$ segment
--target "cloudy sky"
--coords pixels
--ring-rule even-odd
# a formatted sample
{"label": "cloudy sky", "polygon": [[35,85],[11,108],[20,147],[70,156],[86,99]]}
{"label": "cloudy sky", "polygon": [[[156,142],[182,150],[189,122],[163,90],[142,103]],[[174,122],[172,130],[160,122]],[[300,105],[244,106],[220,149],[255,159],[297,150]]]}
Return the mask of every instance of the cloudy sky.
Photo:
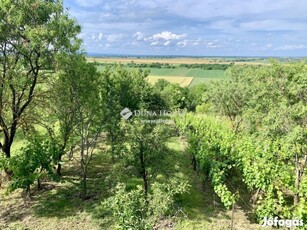
{"label": "cloudy sky", "polygon": [[190,55],[213,56],[307,56],[307,0],[280,0],[276,1],[264,0],[142,0],[64,0],[64,4],[69,10],[70,15],[75,18],[82,25],[82,32],[80,36],[84,42],[84,50],[89,53],[116,54],[154,55]]}

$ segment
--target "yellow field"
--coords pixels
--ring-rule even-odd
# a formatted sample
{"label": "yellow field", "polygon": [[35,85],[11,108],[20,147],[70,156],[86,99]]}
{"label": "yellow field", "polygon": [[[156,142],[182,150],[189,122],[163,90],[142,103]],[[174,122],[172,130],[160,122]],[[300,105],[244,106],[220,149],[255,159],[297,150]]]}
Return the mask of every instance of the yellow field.
{"label": "yellow field", "polygon": [[[87,60],[90,62],[94,62],[94,61],[102,63],[118,63],[125,64],[133,62],[137,64],[141,64],[146,63],[144,64],[159,63],[172,64],[176,65],[183,64],[228,64],[231,62],[223,61],[218,59],[202,58],[135,58],[131,57],[125,58],[119,58],[115,57],[99,58],[88,57]],[[267,63],[255,62],[245,62],[235,61],[235,64],[245,64],[254,65],[265,64]]]}
{"label": "yellow field", "polygon": [[168,76],[148,76],[148,80],[151,84],[155,84],[159,79],[163,79],[169,81],[171,83],[176,83],[180,85],[182,87],[186,87],[190,85],[193,80],[193,77],[186,77]]}

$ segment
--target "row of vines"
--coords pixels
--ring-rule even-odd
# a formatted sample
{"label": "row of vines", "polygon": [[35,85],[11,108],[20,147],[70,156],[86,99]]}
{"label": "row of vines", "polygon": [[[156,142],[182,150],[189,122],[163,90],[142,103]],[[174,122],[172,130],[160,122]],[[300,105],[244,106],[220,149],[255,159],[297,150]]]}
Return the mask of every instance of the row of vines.
{"label": "row of vines", "polygon": [[188,146],[187,150],[191,155],[194,168],[202,172],[206,178],[210,180],[216,193],[220,198],[225,207],[229,208],[243,198],[238,189],[243,186],[250,197],[248,203],[252,209],[258,222],[262,221],[264,217],[270,218],[277,217],[281,219],[298,219],[307,221],[307,179],[306,175],[307,151],[306,111],[307,73],[306,68],[303,64],[285,65],[272,62],[270,67],[235,67],[229,70],[225,81],[211,84],[202,96],[203,103],[197,107],[195,112],[176,118],[176,124],[183,136],[187,138]]}
{"label": "row of vines", "polygon": [[[307,220],[307,180],[304,176],[299,188],[296,188],[295,166],[291,162],[290,154],[295,152],[302,146],[290,145],[285,145],[278,141],[255,139],[247,135],[235,134],[232,130],[230,124],[218,118],[209,116],[198,116],[190,113],[184,117],[176,120],[177,125],[186,136],[188,140],[188,152],[191,154],[197,169],[202,171],[211,181],[214,188],[215,192],[220,198],[225,207],[230,208],[239,198],[239,194],[233,191],[229,186],[227,182],[234,174],[239,175],[250,191],[253,195],[255,213],[259,221],[266,217],[273,217],[277,216],[284,219],[292,219],[297,218]],[[294,201],[299,193],[299,202]]]}

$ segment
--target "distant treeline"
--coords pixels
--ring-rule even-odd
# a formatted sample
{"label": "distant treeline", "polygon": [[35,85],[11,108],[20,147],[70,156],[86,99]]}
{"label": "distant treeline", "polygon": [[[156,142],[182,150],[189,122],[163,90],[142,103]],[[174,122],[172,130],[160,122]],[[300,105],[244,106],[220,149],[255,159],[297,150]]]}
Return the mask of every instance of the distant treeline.
{"label": "distant treeline", "polygon": [[229,63],[231,64],[181,64],[178,66],[185,68],[197,68],[207,70],[225,70],[230,67],[234,65],[234,63]]}
{"label": "distant treeline", "polygon": [[167,63],[161,63],[157,62],[151,63],[134,63],[132,62],[127,64],[128,67],[141,68],[171,68],[173,69],[178,67],[185,68],[195,68],[207,70],[225,70],[230,67],[234,65],[234,63],[226,64],[183,64],[175,65]]}
{"label": "distant treeline", "polygon": [[[177,65],[166,63],[155,62],[151,63],[137,63],[131,62],[124,65],[131,68],[154,68],[163,69],[161,68],[170,69],[174,69],[179,67],[182,68],[189,68],[194,69],[194,68],[206,70],[225,70],[230,67],[234,65],[234,63],[224,64],[181,64]],[[95,62],[96,65],[101,65],[101,66],[105,65],[105,63],[103,63]],[[110,63],[106,64],[108,65],[110,65]]]}
{"label": "distant treeline", "polygon": [[137,63],[131,62],[126,64],[127,67],[140,68],[165,68],[169,69],[170,68],[174,69],[175,68],[179,66],[167,63],[154,62],[152,63]]}

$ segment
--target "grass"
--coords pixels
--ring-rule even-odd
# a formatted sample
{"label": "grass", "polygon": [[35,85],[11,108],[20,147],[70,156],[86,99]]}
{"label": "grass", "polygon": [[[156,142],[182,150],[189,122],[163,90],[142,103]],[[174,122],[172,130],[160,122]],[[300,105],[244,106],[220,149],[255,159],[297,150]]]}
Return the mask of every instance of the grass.
{"label": "grass", "polygon": [[[23,199],[21,190],[17,190],[11,194],[5,195],[7,184],[0,188],[0,229],[21,230],[31,229],[35,230],[64,229],[85,230],[108,229],[115,229],[111,216],[106,216],[100,212],[100,202],[105,199],[110,195],[110,188],[114,186],[114,179],[113,174],[117,174],[117,168],[114,168],[111,157],[103,151],[101,146],[101,149],[95,153],[89,169],[89,175],[88,184],[90,199],[84,201],[80,197],[80,170],[77,161],[69,161],[66,157],[63,169],[63,180],[60,182],[43,181],[43,190],[37,191],[33,186],[31,199]],[[194,171],[191,165],[190,156],[185,150],[187,146],[185,140],[175,137],[170,139],[168,146],[170,150],[166,158],[166,164],[169,170],[182,173],[190,185],[189,191],[176,197],[176,205],[179,209],[175,217],[168,220],[173,223],[173,228],[158,228],[161,229],[192,230],[211,229],[217,230],[230,229],[231,218],[231,211],[225,210],[212,188],[209,181],[204,181],[202,174]],[[260,225],[251,223],[248,216],[249,211],[237,204],[234,217],[235,229],[261,229]],[[133,187],[141,181],[135,178],[131,178],[126,181],[129,187]]]}
{"label": "grass", "polygon": [[162,68],[154,68],[150,69],[150,75],[161,76],[182,76],[186,77],[203,78],[218,78],[225,75],[223,70],[207,70],[199,69],[179,68],[179,67],[174,69]]}

